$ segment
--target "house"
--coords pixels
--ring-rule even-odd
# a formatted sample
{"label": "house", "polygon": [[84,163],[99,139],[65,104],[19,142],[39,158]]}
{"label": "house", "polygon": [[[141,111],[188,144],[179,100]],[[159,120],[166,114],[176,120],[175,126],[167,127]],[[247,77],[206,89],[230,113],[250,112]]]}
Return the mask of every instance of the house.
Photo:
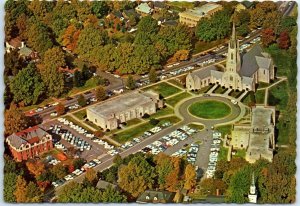
{"label": "house", "polygon": [[166,9],[169,7],[164,3],[166,2],[160,1],[151,1],[150,3],[149,1],[149,6],[152,8],[154,13],[157,13],[164,9]]}
{"label": "house", "polygon": [[255,87],[259,82],[270,83],[271,80],[274,79],[274,65],[273,61],[271,57],[268,53],[263,52],[262,48],[257,44],[249,51],[241,56],[239,50],[239,43],[237,39],[235,30],[235,26],[233,24],[232,34],[228,46],[228,50],[225,71],[219,71],[213,66],[190,73],[187,77],[186,83],[187,89],[192,90],[200,89],[210,84],[218,84],[225,88],[242,91],[242,90],[251,91],[255,91],[256,87]]}
{"label": "house", "polygon": [[43,153],[49,151],[53,148],[52,137],[50,134],[40,127],[38,126],[34,126],[22,131],[15,133],[14,133],[6,138],[6,141],[13,156],[16,160],[17,161],[27,160],[35,157],[38,156]]}
{"label": "house", "polygon": [[171,192],[165,191],[159,191],[147,190],[139,196],[136,202],[139,203],[172,203],[175,195],[176,194]]}
{"label": "house", "polygon": [[146,3],[142,3],[138,5],[135,9],[137,13],[143,16],[150,15],[152,13],[153,9]]}
{"label": "house", "polygon": [[230,144],[232,145],[234,149],[246,149],[246,156],[245,158],[248,162],[253,163],[258,159],[263,158],[271,162],[273,158],[273,152],[275,148],[275,107],[269,106],[259,105],[251,107],[251,117],[249,122],[242,124],[235,124],[233,128],[231,140]]}
{"label": "house", "polygon": [[108,187],[112,187],[115,191],[118,187],[118,186],[114,184],[108,182],[100,179],[97,184],[96,187],[99,189],[106,189]]}
{"label": "house", "polygon": [[24,46],[24,41],[23,43],[20,37],[17,37],[10,40],[10,41],[5,43],[6,47],[6,52],[8,53],[12,50],[19,49]]}
{"label": "house", "polygon": [[199,7],[198,7],[191,9],[187,9],[186,11],[182,12],[179,13],[179,22],[190,27],[195,27],[201,18],[208,17],[212,16],[215,12],[222,10],[223,8],[222,6],[216,3],[211,2]]}
{"label": "house", "polygon": [[163,101],[159,99],[159,94],[155,93],[151,91],[141,92],[137,91],[133,91],[116,97],[116,98],[110,100],[91,107],[87,108],[87,119],[105,130],[111,130],[116,129],[123,123],[127,121],[135,118],[139,118],[146,114],[150,115],[156,113],[156,109],[163,107]]}
{"label": "house", "polygon": [[238,3],[235,8],[235,11],[240,12],[241,10],[245,10],[250,9],[254,6],[254,3],[249,1],[243,1],[239,3]]}
{"label": "house", "polygon": [[25,45],[26,46],[21,47],[19,51],[19,53],[20,57],[26,60],[31,60],[35,61],[39,60],[39,57],[37,52],[35,52],[31,49]]}

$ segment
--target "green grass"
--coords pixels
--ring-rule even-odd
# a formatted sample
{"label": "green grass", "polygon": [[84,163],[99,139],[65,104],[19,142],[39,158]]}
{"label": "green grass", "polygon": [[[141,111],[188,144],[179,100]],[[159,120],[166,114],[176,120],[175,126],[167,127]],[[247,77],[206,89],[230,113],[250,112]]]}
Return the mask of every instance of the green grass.
{"label": "green grass", "polygon": [[174,79],[170,79],[172,80],[168,80],[168,82],[173,84],[183,89],[185,88],[184,85],[183,85],[178,81]]}
{"label": "green grass", "polygon": [[75,113],[72,114],[78,118],[78,119],[83,120],[85,117],[86,119],[86,110],[85,109],[80,111],[79,111]]}
{"label": "green grass", "polygon": [[207,101],[203,101],[194,103],[188,108],[190,113],[198,117],[208,119],[217,119],[222,118],[230,114],[231,112],[231,108],[226,104],[222,102],[218,101],[209,100]]}
{"label": "green grass", "polygon": [[222,137],[223,137],[227,134],[231,134],[232,126],[230,123],[229,125],[227,125],[217,126],[216,129],[217,130],[222,133]]}
{"label": "green grass", "polygon": [[170,98],[166,99],[166,103],[174,107],[176,104],[182,100],[191,96],[189,93],[185,92],[182,93],[177,95]]}
{"label": "green grass", "polygon": [[158,93],[163,97],[165,98],[172,95],[180,92],[181,90],[176,87],[173,86],[165,82],[163,82],[158,84],[142,89],[145,90],[152,90]]}
{"label": "green grass", "polygon": [[191,124],[188,125],[190,128],[195,129],[200,131],[204,129],[204,125],[200,125],[191,123]]}
{"label": "green grass", "polygon": [[263,104],[264,103],[265,95],[265,90],[257,90],[255,94],[256,103],[259,104]]}
{"label": "green grass", "polygon": [[66,115],[68,116],[64,116],[64,118],[70,121],[79,126],[80,126],[90,132],[92,132],[91,129],[90,129],[83,124],[83,123],[76,120],[70,116]]}
{"label": "green grass", "polygon": [[204,87],[199,90],[195,91],[192,92],[196,94],[201,94],[205,93],[211,89],[214,85],[210,85],[205,87]]}
{"label": "green grass", "polygon": [[98,80],[95,80],[97,79],[93,77],[88,80],[86,82],[84,86],[76,88],[75,87],[71,90],[69,91],[68,96],[73,95],[79,92],[84,92],[82,91],[88,90],[94,88],[98,86]]}
{"label": "green grass", "polygon": [[153,118],[159,118],[159,117],[171,114],[174,114],[174,110],[170,107],[167,106],[167,107],[161,109],[156,111],[156,113],[151,115],[148,119]]}
{"label": "green grass", "polygon": [[244,92],[242,91],[237,91],[233,90],[228,94],[231,96],[237,98]]}
{"label": "green grass", "polygon": [[224,89],[220,86],[218,87],[216,87],[218,88],[214,90],[213,93],[220,94],[222,94],[226,92],[227,88],[224,88]]}
{"label": "green grass", "polygon": [[228,148],[222,146],[224,145],[222,143],[221,145],[218,157],[218,161],[223,160],[227,160],[228,150]]}
{"label": "green grass", "polygon": [[86,124],[90,126],[96,130],[101,130],[103,129],[92,122],[90,121],[85,121],[85,125]]}
{"label": "green grass", "polygon": [[238,157],[245,158],[246,154],[246,150],[244,149],[237,149],[239,150],[235,150],[237,151],[235,155],[231,156],[234,157]]}
{"label": "green grass", "polygon": [[259,82],[257,89],[262,88],[264,88],[270,86],[271,84],[263,82]]}
{"label": "green grass", "polygon": [[281,110],[285,110],[287,105],[289,96],[288,93],[287,83],[286,82],[282,82],[269,89],[268,104],[274,106],[276,106],[276,109]]}
{"label": "green grass", "polygon": [[128,127],[138,124],[142,122],[143,121],[137,118],[133,119],[132,119],[126,122],[126,124],[127,122],[126,127]]}
{"label": "green grass", "polygon": [[132,128],[125,130],[114,135],[112,138],[116,141],[120,143],[124,143],[130,140],[143,134],[144,132],[149,130],[154,127],[154,126],[147,122],[147,123],[142,124]]}
{"label": "green grass", "polygon": [[160,121],[158,125],[161,125],[166,122],[172,122],[170,123],[175,124],[179,122],[180,120],[181,122],[181,119],[174,115],[174,116],[160,118],[157,120],[161,120]]}

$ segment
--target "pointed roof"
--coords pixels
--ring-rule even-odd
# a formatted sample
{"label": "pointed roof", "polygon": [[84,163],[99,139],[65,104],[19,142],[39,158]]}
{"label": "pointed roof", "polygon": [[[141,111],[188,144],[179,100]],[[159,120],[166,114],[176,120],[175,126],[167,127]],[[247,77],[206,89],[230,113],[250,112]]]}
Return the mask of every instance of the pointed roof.
{"label": "pointed roof", "polygon": [[255,186],[255,182],[254,171],[252,174],[252,180],[251,185],[254,186]]}

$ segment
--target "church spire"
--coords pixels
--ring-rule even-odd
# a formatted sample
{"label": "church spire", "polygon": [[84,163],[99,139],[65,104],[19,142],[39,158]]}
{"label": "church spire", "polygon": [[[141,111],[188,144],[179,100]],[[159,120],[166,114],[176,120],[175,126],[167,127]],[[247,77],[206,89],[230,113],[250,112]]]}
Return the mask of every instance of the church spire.
{"label": "church spire", "polygon": [[251,203],[257,203],[257,193],[255,183],[254,171],[252,174],[252,179],[250,187],[250,190],[248,196],[250,204]]}
{"label": "church spire", "polygon": [[236,32],[235,28],[235,24],[233,21],[232,33],[232,37],[230,38],[235,39],[236,39]]}

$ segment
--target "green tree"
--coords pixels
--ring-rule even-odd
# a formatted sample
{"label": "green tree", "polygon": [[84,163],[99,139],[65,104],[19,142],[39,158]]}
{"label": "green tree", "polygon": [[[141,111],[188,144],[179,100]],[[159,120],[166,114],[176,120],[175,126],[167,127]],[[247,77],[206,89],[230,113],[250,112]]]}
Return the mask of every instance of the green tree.
{"label": "green tree", "polygon": [[102,101],[106,99],[107,97],[106,92],[104,87],[100,86],[96,88],[95,92],[95,96],[98,101]]}
{"label": "green tree", "polygon": [[64,177],[68,174],[67,168],[62,164],[60,163],[61,164],[54,165],[50,170],[52,174],[56,175],[57,178],[60,179]]}
{"label": "green tree", "polygon": [[80,87],[84,85],[85,81],[83,79],[82,75],[80,71],[76,70],[74,73],[73,79],[73,83],[75,87]]}
{"label": "green tree", "polygon": [[87,102],[83,94],[82,95],[81,93],[77,99],[78,104],[82,107],[86,106],[87,104]]}
{"label": "green tree", "polygon": [[149,80],[151,83],[155,83],[157,80],[157,74],[155,68],[151,68],[149,74]]}
{"label": "green tree", "polygon": [[101,197],[101,201],[103,202],[112,203],[125,203],[127,199],[126,196],[122,195],[119,191],[114,189],[110,186],[108,186],[103,192]]}
{"label": "green tree", "polygon": [[17,177],[18,177],[16,173],[12,172],[7,172],[9,173],[4,173],[4,184],[3,197],[5,202],[16,202],[16,198],[14,194],[14,192],[16,189],[16,183]]}
{"label": "green tree", "polygon": [[171,161],[170,157],[163,153],[159,153],[155,158],[156,166],[156,170],[158,174],[158,183],[161,189],[164,189],[165,187],[166,181],[166,177],[170,174],[173,169],[173,165]]}
{"label": "green tree", "polygon": [[73,164],[75,169],[79,169],[85,164],[85,160],[81,158],[78,158],[74,160]]}
{"label": "green tree", "polygon": [[146,16],[141,19],[137,26],[137,30],[134,42],[136,44],[145,45],[150,45],[153,41],[157,32],[158,32],[159,26],[158,28],[157,20],[154,19],[150,16]]}
{"label": "green tree", "polygon": [[18,74],[19,70],[21,70],[23,65],[20,58],[19,59],[19,54],[17,50],[13,50],[8,53],[6,52],[4,55],[4,63],[5,67],[4,70],[4,74],[5,76],[9,76],[13,75],[14,76]]}
{"label": "green tree", "polygon": [[149,188],[151,189],[153,185],[154,181],[154,177],[156,176],[154,168],[142,157],[138,156],[133,158],[132,158],[128,164],[123,166],[119,168],[118,175],[118,182],[120,187],[125,191],[130,193],[133,197],[137,197],[138,196],[147,189]]}
{"label": "green tree", "polygon": [[30,181],[27,186],[26,188],[27,192],[26,196],[27,198],[27,202],[42,202],[43,198],[43,194],[39,188],[34,182]]}
{"label": "green tree", "polygon": [[126,87],[131,90],[135,89],[136,87],[136,85],[134,84],[136,84],[134,79],[133,79],[132,75],[129,75],[126,82]]}
{"label": "green tree", "polygon": [[91,10],[93,14],[95,14],[98,18],[102,18],[104,15],[108,14],[108,13],[110,10],[107,3],[104,1],[93,1],[92,4]]}
{"label": "green tree", "polygon": [[5,124],[5,134],[8,135],[9,135],[15,132],[18,132],[27,128],[30,126],[30,119],[27,117],[25,115],[19,108],[17,108],[15,104],[12,104],[9,109],[5,111],[4,126]]}
{"label": "green tree", "polygon": [[45,90],[43,82],[42,82],[40,74],[37,71],[34,65],[30,63],[30,65],[19,72],[12,80],[10,84],[11,90],[11,91],[14,95],[14,101],[17,102],[24,101],[25,105],[36,104],[41,97]]}

